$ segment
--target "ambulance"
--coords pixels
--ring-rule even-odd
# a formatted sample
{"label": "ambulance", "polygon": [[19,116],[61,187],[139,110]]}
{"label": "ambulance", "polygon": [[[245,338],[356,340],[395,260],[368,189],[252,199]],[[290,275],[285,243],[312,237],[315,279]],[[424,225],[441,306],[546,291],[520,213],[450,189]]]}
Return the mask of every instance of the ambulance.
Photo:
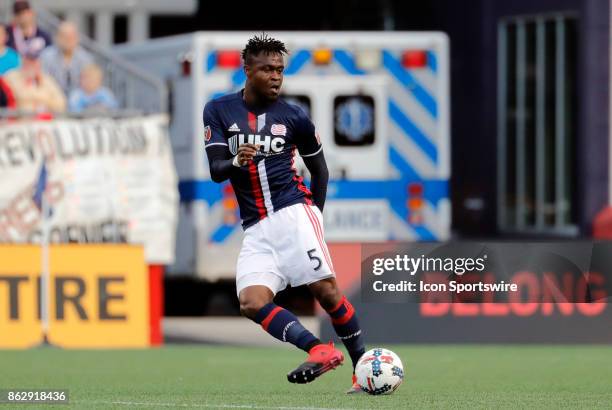
{"label": "ambulance", "polygon": [[[450,160],[449,85],[449,40],[442,32],[271,32],[271,36],[283,41],[290,52],[286,59],[282,98],[299,106],[310,116],[321,138],[330,172],[330,179],[325,210],[325,235],[328,242],[435,241],[449,239],[451,210],[449,195]],[[206,101],[242,89],[246,78],[242,67],[241,49],[256,32],[199,32],[190,34],[151,40],[144,43],[116,47],[116,51],[137,65],[164,79],[170,90],[169,104],[171,141],[180,182],[181,205],[176,250],[176,263],[168,269],[169,274],[194,274],[209,280],[233,278],[242,236],[238,206],[229,181],[219,185],[211,181],[204,147],[202,113]],[[308,172],[301,162],[297,166],[308,180]]]}

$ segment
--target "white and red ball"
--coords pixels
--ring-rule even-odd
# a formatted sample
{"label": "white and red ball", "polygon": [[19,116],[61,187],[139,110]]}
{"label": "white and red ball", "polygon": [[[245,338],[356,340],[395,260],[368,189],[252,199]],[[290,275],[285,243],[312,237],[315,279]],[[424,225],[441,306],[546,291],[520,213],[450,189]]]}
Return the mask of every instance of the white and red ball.
{"label": "white and red ball", "polygon": [[390,394],[396,390],[403,381],[404,374],[402,362],[398,356],[393,352],[387,349],[381,348],[375,348],[366,352],[359,360],[356,366],[355,371],[358,383],[365,392],[373,395]]}

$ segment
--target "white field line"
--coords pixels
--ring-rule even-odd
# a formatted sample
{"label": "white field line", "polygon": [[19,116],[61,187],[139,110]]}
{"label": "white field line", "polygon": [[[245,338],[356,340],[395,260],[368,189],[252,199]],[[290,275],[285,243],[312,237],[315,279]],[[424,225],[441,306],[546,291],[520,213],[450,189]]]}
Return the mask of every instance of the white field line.
{"label": "white field line", "polygon": [[285,410],[347,410],[347,408],[335,408],[313,407],[302,407],[280,406],[263,406],[249,405],[227,404],[218,404],[196,403],[189,404],[179,403],[140,402],[124,401],[79,401],[77,402],[72,402],[69,404],[88,404],[111,405],[127,406],[162,407],[200,408],[217,408],[240,409],[262,409]]}

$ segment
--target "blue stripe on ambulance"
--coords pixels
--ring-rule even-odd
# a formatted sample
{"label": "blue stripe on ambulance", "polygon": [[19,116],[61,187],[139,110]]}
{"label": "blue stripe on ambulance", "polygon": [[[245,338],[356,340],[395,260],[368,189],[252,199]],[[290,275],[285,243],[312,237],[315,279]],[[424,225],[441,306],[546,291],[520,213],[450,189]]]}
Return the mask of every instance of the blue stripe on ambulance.
{"label": "blue stripe on ambulance", "polygon": [[309,50],[298,50],[292,57],[289,63],[284,72],[285,75],[293,75],[298,73],[305,65],[311,58],[311,54]]}
{"label": "blue stripe on ambulance", "polygon": [[221,243],[225,241],[234,231],[237,228],[236,225],[230,225],[222,224],[213,232],[210,238],[211,241],[215,243]]}
{"label": "blue stripe on ambulance", "polygon": [[412,181],[417,181],[421,180],[420,176],[417,173],[413,168],[397,151],[391,144],[389,150],[389,159],[391,163],[401,174],[407,178]]}
{"label": "blue stripe on ambulance", "polygon": [[[387,198],[391,208],[403,221],[407,219],[408,211],[406,207],[406,195],[401,193],[406,192],[408,184],[414,181],[407,172],[402,179],[391,181],[384,180],[380,181],[371,180],[363,181],[348,180],[338,181],[330,181],[327,195],[328,199],[336,200],[347,199],[370,199]],[[221,185],[209,180],[199,180],[195,181],[180,181],[179,188],[181,202],[188,202],[200,200],[206,201],[210,207],[217,205],[223,198]],[[423,199],[435,209],[440,201],[448,196],[448,182],[444,180],[423,180]],[[240,226],[220,224],[210,235],[210,241],[220,244]],[[436,240],[435,236],[425,226],[411,226],[421,240]]]}
{"label": "blue stripe on ambulance", "polygon": [[437,57],[435,53],[430,50],[426,52],[427,56],[427,64],[429,69],[435,74],[437,74],[437,67],[438,69],[437,62]]}
{"label": "blue stripe on ambulance", "polygon": [[214,51],[208,54],[206,66],[207,67],[207,71],[209,72],[213,71],[216,66],[217,62],[217,53]]}
{"label": "blue stripe on ambulance", "polygon": [[391,118],[418,147],[435,163],[437,162],[437,148],[431,141],[406,114],[400,108],[392,99],[389,99],[389,114]]}
{"label": "blue stripe on ambulance", "polygon": [[[328,199],[339,200],[345,199],[360,200],[387,198],[391,208],[402,220],[406,220],[408,216],[405,193],[409,182],[413,181],[412,177],[404,179],[391,181],[383,180],[370,180],[358,181],[354,180],[330,181],[328,191]],[[205,200],[210,208],[222,200],[222,190],[220,185],[210,180],[199,180],[195,181],[180,181],[179,188],[181,202],[189,202],[197,200]],[[435,208],[440,200],[446,198],[448,194],[448,182],[444,180],[423,180],[424,200]],[[221,243],[237,229],[239,225],[229,225],[221,224],[210,234],[210,241],[217,243]],[[437,240],[434,234],[424,226],[411,226],[421,240]]]}
{"label": "blue stripe on ambulance", "polygon": [[424,108],[435,118],[437,118],[437,104],[435,98],[430,95],[425,89],[409,72],[410,71],[404,69],[400,61],[390,52],[384,49],[383,54],[383,65],[406,89],[410,91]]}
{"label": "blue stripe on ambulance", "polygon": [[339,49],[333,51],[334,60],[348,73],[352,75],[365,75],[366,71],[359,69],[356,64],[352,56],[347,52],[343,50],[337,50]]}
{"label": "blue stripe on ambulance", "polygon": [[245,83],[246,78],[246,74],[242,68],[236,70],[235,71],[232,76],[232,84],[233,84],[235,88],[238,84],[240,86]]}
{"label": "blue stripe on ambulance", "polygon": [[[333,180],[329,181],[328,199],[377,199],[384,197],[406,199],[402,193],[406,191],[407,185],[414,180],[408,178],[404,178],[397,180]],[[179,183],[180,202],[189,202],[197,200],[204,200],[211,206],[222,200],[222,185],[209,180],[184,180]],[[448,196],[448,180],[422,180],[425,201],[426,199],[434,208],[438,202]]]}

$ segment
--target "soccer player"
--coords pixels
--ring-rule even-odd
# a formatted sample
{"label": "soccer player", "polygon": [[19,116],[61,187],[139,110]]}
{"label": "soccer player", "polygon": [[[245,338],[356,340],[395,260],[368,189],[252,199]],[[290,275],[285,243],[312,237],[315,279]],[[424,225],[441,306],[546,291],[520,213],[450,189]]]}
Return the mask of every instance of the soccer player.
{"label": "soccer player", "polygon": [[[241,91],[207,102],[203,114],[205,145],[212,179],[219,183],[229,179],[236,195],[245,234],[237,263],[237,291],[241,313],[258,324],[273,337],[292,344],[308,353],[306,361],[288,374],[288,380],[293,383],[307,383],[342,364],[344,356],[332,343],[324,344],[300,323],[294,314],[273,303],[274,295],[288,286],[307,285],[317,300],[330,316],[335,331],[346,347],[354,365],[365,350],[362,333],[354,308],[338,288],[332,263],[324,237],[322,214],[326,197],[328,172],[320,140],[313,124],[301,109],[279,98],[283,77],[285,44],[264,34],[250,39],[242,52],[247,84]],[[297,149],[312,176],[309,190],[293,165]],[[361,391],[353,373],[353,385],[348,393]]]}

